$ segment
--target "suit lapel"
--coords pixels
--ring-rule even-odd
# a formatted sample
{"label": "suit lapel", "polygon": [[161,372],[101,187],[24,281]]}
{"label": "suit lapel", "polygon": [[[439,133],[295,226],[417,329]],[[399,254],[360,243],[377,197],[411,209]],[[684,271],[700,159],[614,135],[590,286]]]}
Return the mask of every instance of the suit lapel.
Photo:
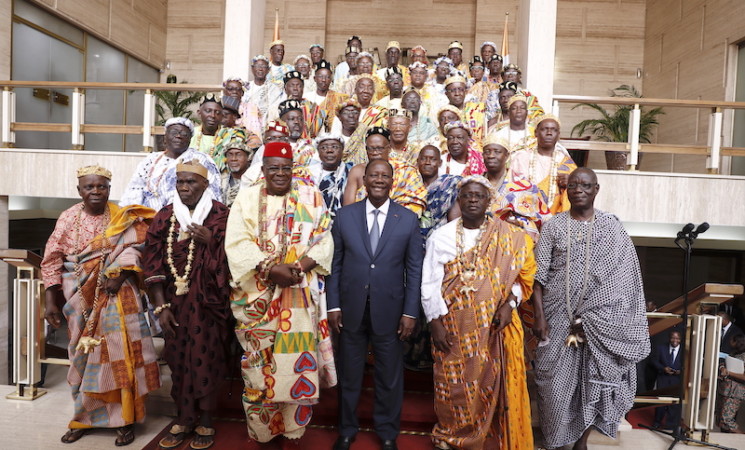
{"label": "suit lapel", "polygon": [[[386,244],[390,236],[393,232],[400,218],[400,214],[395,207],[392,199],[389,204],[389,208],[388,213],[385,220],[383,229],[375,254],[376,256]],[[369,243],[369,235],[368,238],[368,248],[370,248]]]}
{"label": "suit lapel", "polygon": [[[372,249],[370,243],[370,237],[367,226],[366,209],[366,201],[360,201],[358,211],[355,215],[358,221],[358,228],[360,231],[362,236],[362,240],[367,251],[371,258],[373,257]],[[380,248],[380,241],[378,246]]]}

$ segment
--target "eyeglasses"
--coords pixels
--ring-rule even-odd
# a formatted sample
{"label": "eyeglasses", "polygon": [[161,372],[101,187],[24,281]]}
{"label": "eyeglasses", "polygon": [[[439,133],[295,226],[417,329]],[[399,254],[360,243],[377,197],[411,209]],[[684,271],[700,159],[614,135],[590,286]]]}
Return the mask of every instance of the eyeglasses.
{"label": "eyeglasses", "polygon": [[168,135],[174,137],[178,136],[183,137],[189,137],[190,133],[187,131],[181,131],[173,129],[167,132]]}
{"label": "eyeglasses", "polygon": [[586,191],[590,191],[593,187],[597,186],[597,183],[570,183],[567,185],[567,189],[572,190],[573,190],[579,187],[581,190]]}

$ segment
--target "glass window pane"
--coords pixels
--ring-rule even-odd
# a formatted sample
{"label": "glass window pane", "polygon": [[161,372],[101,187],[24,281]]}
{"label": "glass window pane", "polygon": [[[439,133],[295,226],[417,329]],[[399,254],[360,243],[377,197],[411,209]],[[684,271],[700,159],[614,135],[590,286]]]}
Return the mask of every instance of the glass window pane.
{"label": "glass window pane", "polygon": [[[125,82],[125,75],[126,57],[124,53],[89,35],[87,39],[86,72],[86,82]],[[86,93],[86,101],[85,122],[91,124],[99,124],[120,125],[124,124],[124,98],[125,92],[121,90],[112,90],[88,89]],[[85,134],[85,146],[86,150],[105,151],[122,151],[124,142],[122,134]]]}

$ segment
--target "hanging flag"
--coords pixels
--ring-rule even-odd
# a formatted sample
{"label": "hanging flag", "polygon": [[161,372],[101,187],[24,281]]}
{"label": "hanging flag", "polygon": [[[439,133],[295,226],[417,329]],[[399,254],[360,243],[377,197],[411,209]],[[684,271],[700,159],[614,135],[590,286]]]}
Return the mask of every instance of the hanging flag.
{"label": "hanging flag", "polygon": [[509,37],[508,26],[509,12],[505,12],[505,21],[504,25],[503,38],[501,50],[501,54],[503,58],[503,66],[507,66],[510,62],[509,57]]}

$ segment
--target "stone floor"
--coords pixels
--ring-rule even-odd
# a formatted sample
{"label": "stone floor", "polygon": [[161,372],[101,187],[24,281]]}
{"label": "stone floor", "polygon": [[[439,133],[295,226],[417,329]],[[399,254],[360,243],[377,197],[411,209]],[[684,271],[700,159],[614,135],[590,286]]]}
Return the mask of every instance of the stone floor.
{"label": "stone floor", "polygon": [[[103,449],[114,449],[115,432],[106,430],[96,431],[84,437],[75,444],[62,444],[59,439],[64,433],[72,411],[72,403],[68,387],[65,379],[67,366],[50,366],[45,383],[47,394],[33,401],[8,400],[4,397],[14,391],[14,386],[0,386],[0,448],[17,450],[34,449],[96,450]],[[590,449],[613,449],[646,450],[666,449],[670,445],[671,439],[645,430],[627,430],[622,432],[618,441],[597,437],[591,438]],[[136,440],[128,449],[140,449],[147,443],[170,422],[171,418],[165,415],[149,414],[146,424],[137,424],[136,429]],[[710,441],[732,448],[745,449],[745,435],[712,433]],[[680,445],[676,448],[684,448]]]}

